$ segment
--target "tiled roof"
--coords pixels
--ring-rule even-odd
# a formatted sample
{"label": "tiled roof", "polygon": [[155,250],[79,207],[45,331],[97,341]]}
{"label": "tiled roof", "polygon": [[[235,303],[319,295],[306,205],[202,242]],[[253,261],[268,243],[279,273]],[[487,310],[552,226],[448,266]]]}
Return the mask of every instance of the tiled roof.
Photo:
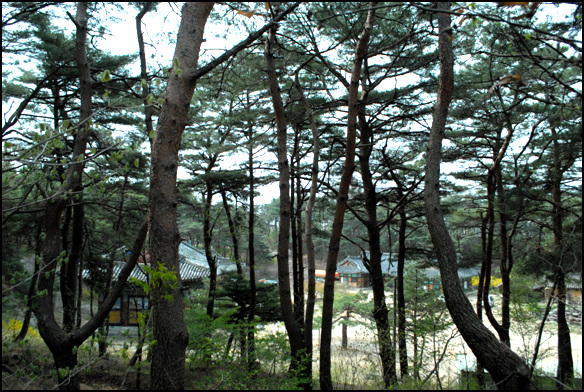
{"label": "tiled roof", "polygon": [[[179,258],[180,274],[182,282],[188,284],[202,279],[210,275],[209,268],[204,251],[182,242],[179,246]],[[222,256],[216,255],[217,267],[217,275],[236,270],[236,264],[230,260]],[[130,278],[134,278],[141,281],[146,281],[147,277],[144,269],[143,264],[137,264],[130,275]],[[113,280],[116,281],[125,263],[116,263],[114,267],[113,276]],[[83,278],[90,278],[90,271],[87,269],[83,271]]]}
{"label": "tiled roof", "polygon": [[[368,273],[368,271],[364,264],[361,256],[348,256],[337,263],[337,271],[342,274],[359,274]],[[390,261],[390,253],[383,253],[381,260],[382,275],[394,277],[397,276],[397,260],[394,259]],[[420,268],[420,272],[423,272],[429,278],[438,278],[440,273],[439,269],[431,264],[425,263],[426,267],[424,268],[412,261],[406,260],[405,262],[406,266],[410,267],[412,266]],[[472,267],[470,268],[459,268],[458,271],[459,279],[467,278],[478,275],[480,272],[480,268],[476,267]],[[369,252],[366,252],[366,256],[369,256]]]}
{"label": "tiled roof", "polygon": [[[337,272],[345,274],[351,274],[368,273],[367,269],[363,263],[363,259],[359,256],[349,256],[337,263]],[[389,257],[389,253],[383,253],[381,259],[381,267],[383,275],[395,275],[397,268],[397,263],[395,260],[390,262]]]}
{"label": "tiled roof", "polygon": [[[180,264],[180,272],[183,283],[190,283],[201,279],[205,277],[209,276],[209,270],[201,267],[191,265],[182,261]],[[147,276],[143,266],[141,265],[136,265],[130,275],[129,279],[133,278],[142,281],[147,281]],[[116,281],[120,273],[123,268],[124,264],[115,264],[114,267],[113,276],[113,280]],[[84,273],[84,278],[86,275],[87,269]]]}
{"label": "tiled roof", "polygon": [[[204,250],[196,248],[184,242],[179,245],[179,258],[181,262],[184,262],[197,267],[203,268],[208,270],[208,262]],[[232,261],[225,257],[218,255],[213,251],[217,266],[217,274],[219,275],[236,270],[236,264]]]}

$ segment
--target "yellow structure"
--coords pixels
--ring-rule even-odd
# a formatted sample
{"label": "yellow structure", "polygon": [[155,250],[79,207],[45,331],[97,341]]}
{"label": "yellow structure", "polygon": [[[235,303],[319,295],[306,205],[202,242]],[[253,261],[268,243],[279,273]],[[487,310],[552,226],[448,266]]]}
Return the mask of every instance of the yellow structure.
{"label": "yellow structure", "polygon": [[[495,288],[502,284],[502,280],[503,279],[492,276],[491,275],[490,286],[493,288]],[[478,276],[474,276],[471,278],[471,282],[472,286],[478,286],[480,278]]]}

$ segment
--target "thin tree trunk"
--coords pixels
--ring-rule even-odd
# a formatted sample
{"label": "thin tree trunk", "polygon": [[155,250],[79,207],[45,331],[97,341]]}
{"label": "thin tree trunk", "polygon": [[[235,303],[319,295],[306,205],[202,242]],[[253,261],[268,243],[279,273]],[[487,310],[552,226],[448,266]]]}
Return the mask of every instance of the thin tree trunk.
{"label": "thin tree trunk", "polygon": [[[391,332],[385,295],[385,290],[381,266],[381,244],[379,228],[377,217],[377,196],[371,172],[369,167],[371,154],[374,142],[373,135],[364,113],[361,109],[358,114],[359,122],[359,128],[361,132],[359,162],[365,200],[365,207],[367,218],[365,222],[368,233],[369,259],[366,265],[371,277],[374,303],[373,316],[376,324],[383,378],[386,387],[389,387],[396,382],[396,370],[395,355],[391,338]],[[365,92],[363,99],[367,100],[367,93]],[[366,85],[362,86],[366,92]]]}
{"label": "thin tree trunk", "polygon": [[211,170],[209,166],[206,173],[207,175],[207,179],[206,190],[203,194],[204,203],[203,222],[204,249],[210,273],[209,282],[209,287],[206,312],[209,319],[213,319],[214,315],[214,305],[216,293],[217,281],[217,264],[215,256],[213,254],[211,245],[212,241],[211,216],[211,210],[213,193],[212,180],[210,177]]}
{"label": "thin tree trunk", "polygon": [[148,98],[150,91],[148,81],[147,65],[146,54],[142,29],[142,18],[152,9],[153,3],[151,2],[145,2],[141,11],[136,15],[136,28],[139,47],[140,64],[142,84],[142,96],[144,104],[146,133],[149,139],[152,148],[153,139],[152,137],[154,128],[152,119],[153,113],[153,109],[152,105],[148,103]]}
{"label": "thin tree trunk", "polygon": [[438,95],[433,114],[433,118],[428,147],[424,197],[429,231],[437,254],[447,307],[456,326],[478,360],[489,371],[499,389],[527,389],[529,385],[528,380],[529,370],[524,361],[506,345],[501,342],[481,323],[459,284],[458,279],[455,247],[446,227],[440,205],[439,184],[441,153],[441,146],[445,130],[448,108],[451,100],[453,88],[453,70],[452,31],[449,12],[451,3],[437,3],[439,31],[440,74]]}
{"label": "thin tree trunk", "polygon": [[358,107],[358,93],[362,64],[365,57],[375,14],[374,3],[370,3],[366,21],[363,31],[356,46],[348,94],[348,108],[346,156],[338,192],[329,245],[326,267],[326,272],[324,288],[321,333],[320,364],[320,389],[333,389],[331,371],[331,355],[332,325],[334,294],[334,278],[339,250],[350,184],[355,166],[356,135]]}
{"label": "thin tree trunk", "polygon": [[[487,196],[488,200],[487,215],[487,242],[485,278],[483,292],[483,301],[487,317],[497,332],[501,341],[510,347],[510,337],[509,333],[510,325],[509,300],[510,292],[510,282],[509,275],[511,270],[511,266],[508,257],[509,253],[507,247],[508,243],[506,221],[505,207],[503,191],[501,162],[505,155],[513,134],[513,127],[509,123],[507,135],[501,143],[501,129],[498,130],[494,148],[493,149],[493,166],[488,170],[487,183]],[[500,248],[500,270],[502,278],[502,303],[501,307],[502,319],[501,324],[497,321],[493,314],[489,300],[490,283],[492,262],[493,244],[495,232],[495,202],[498,198],[500,210],[499,215],[500,228],[499,235],[501,241]]]}
{"label": "thin tree trunk", "polygon": [[396,288],[398,319],[398,345],[400,365],[400,373],[402,377],[406,376],[408,372],[407,344],[406,341],[406,317],[405,304],[404,281],[405,253],[405,241],[406,233],[407,217],[404,206],[400,206],[399,209],[400,223],[398,241],[398,259],[396,283]]}
{"label": "thin tree trunk", "polygon": [[554,238],[554,252],[556,264],[557,304],[558,350],[558,357],[557,380],[556,384],[559,389],[563,389],[567,386],[569,387],[574,377],[574,371],[571,341],[569,326],[566,317],[566,294],[565,273],[563,263],[563,249],[564,245],[562,223],[563,225],[563,213],[561,189],[562,171],[561,167],[560,146],[557,133],[555,127],[551,127],[552,142],[553,150],[553,168],[551,181],[552,185],[552,227]]}
{"label": "thin tree trunk", "polygon": [[42,254],[42,243],[41,241],[42,225],[38,225],[35,237],[35,249],[34,270],[27,295],[26,304],[26,312],[23,320],[23,324],[19,334],[15,337],[14,342],[22,341],[26,337],[30,323],[31,318],[33,309],[33,299],[36,294],[36,286],[38,281],[39,269],[39,260]]}
{"label": "thin tree trunk", "polygon": [[243,274],[239,252],[239,242],[238,240],[234,222],[232,216],[225,189],[222,188],[221,191],[222,200],[224,208],[228,223],[230,234],[232,239],[233,249],[233,258],[236,264],[237,272],[241,277]]}
{"label": "thin tree trunk", "polygon": [[[249,198],[248,241],[249,242],[248,249],[249,278],[250,280],[250,304],[248,316],[248,368],[251,370],[255,365],[255,327],[253,323],[255,317],[256,297],[255,251],[254,238],[255,234],[254,230],[255,220],[255,206],[254,195],[255,187],[253,150],[254,146],[253,139],[253,125],[248,128],[249,146],[248,158],[249,172],[249,182],[250,194]],[[249,93],[247,97],[249,105]]]}
{"label": "thin tree trunk", "polygon": [[306,373],[312,374],[313,341],[312,336],[314,311],[316,300],[315,258],[314,247],[312,236],[312,215],[318,187],[319,160],[320,154],[320,141],[311,106],[305,96],[299,81],[298,72],[295,75],[295,84],[296,88],[299,93],[300,99],[306,111],[312,132],[313,142],[313,159],[311,173],[311,181],[310,194],[307,203],[305,214],[305,224],[304,235],[306,247],[307,259],[307,275],[308,285],[306,307],[306,313],[304,323],[304,338],[308,356],[307,365],[309,368]]}
{"label": "thin tree trunk", "polygon": [[276,25],[269,30],[265,48],[265,54],[270,92],[276,117],[278,162],[280,194],[280,215],[278,241],[278,255],[277,255],[280,302],[284,323],[288,334],[292,358],[291,371],[295,372],[299,369],[305,352],[304,338],[300,327],[297,323],[293,312],[290,284],[289,257],[289,243],[291,216],[290,205],[290,173],[287,152],[287,122],[275,68],[273,49],[277,27]]}

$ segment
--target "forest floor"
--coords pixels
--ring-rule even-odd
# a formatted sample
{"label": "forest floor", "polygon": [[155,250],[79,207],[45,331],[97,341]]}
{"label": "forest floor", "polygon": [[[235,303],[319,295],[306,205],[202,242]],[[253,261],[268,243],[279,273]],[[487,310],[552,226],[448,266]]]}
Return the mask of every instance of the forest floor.
{"label": "forest floor", "polygon": [[[372,323],[359,319],[355,324],[347,328],[348,346],[345,350],[341,346],[342,327],[337,322],[333,329],[333,343],[332,374],[336,389],[382,389],[380,370],[375,331],[372,327]],[[128,367],[128,359],[133,351],[127,347],[136,341],[136,328],[113,327],[109,333],[112,339],[111,356],[97,360],[84,358],[96,358],[95,352],[79,352],[82,389],[90,390],[148,389],[149,379],[146,363],[140,372]],[[9,344],[11,339],[5,330],[3,321],[3,361],[2,390],[39,390],[52,389],[56,387],[51,355],[38,336],[32,336],[28,345]],[[461,369],[474,367],[474,358],[455,327],[451,326],[434,337],[427,334],[425,345],[419,346],[416,352],[410,347],[409,357],[425,356],[426,368],[421,371],[422,379],[433,370],[425,383],[415,385],[424,389],[456,386],[457,378]],[[557,335],[554,322],[547,322],[540,350],[540,357],[537,368],[550,374],[555,373]],[[535,340],[536,325],[527,324],[514,328],[512,335],[512,349],[528,359]],[[187,367],[186,383],[190,387],[199,385],[204,389],[209,389],[200,380],[210,379],[219,390],[228,387],[227,381],[217,380],[217,374],[207,368],[197,368]],[[575,372],[579,378],[582,374],[582,321],[570,324]],[[318,381],[318,365],[320,330],[315,328],[313,336],[315,359],[313,366],[314,378]],[[258,335],[265,334],[286,333],[282,323],[268,324]],[[261,382],[266,388],[270,382],[268,373]],[[442,353],[444,356],[436,368],[435,361]],[[271,384],[277,389],[277,384]]]}
{"label": "forest floor", "polygon": [[[374,323],[357,317],[351,326],[347,327],[348,344],[346,349],[341,348],[342,336],[342,326],[338,323],[333,325],[332,338],[332,377],[336,384],[334,389],[383,389],[378,352],[378,347]],[[412,367],[411,359],[415,357],[422,357],[425,366],[419,371],[423,383],[417,383],[413,389],[427,389],[458,388],[458,379],[461,370],[474,370],[476,366],[476,359],[452,322],[449,327],[434,334],[429,330],[425,335],[425,342],[421,341],[415,353],[412,346],[407,347],[410,371]],[[557,359],[557,328],[555,322],[548,318],[542,336],[536,369],[541,373],[555,376]],[[530,362],[536,339],[538,324],[533,324],[533,319],[529,322],[512,324],[511,345],[513,350]],[[576,377],[582,378],[582,335],[581,308],[578,317],[571,320],[570,325],[573,358]],[[314,354],[313,370],[315,379],[318,379],[318,361],[320,345],[320,329],[313,330]],[[269,326],[264,333],[286,332],[282,323]],[[500,320],[500,304],[497,298],[494,308],[495,317]],[[476,300],[476,293],[468,293],[469,300],[474,304]],[[486,319],[485,323],[496,336],[495,330]],[[392,301],[392,294],[387,292],[388,302]]]}

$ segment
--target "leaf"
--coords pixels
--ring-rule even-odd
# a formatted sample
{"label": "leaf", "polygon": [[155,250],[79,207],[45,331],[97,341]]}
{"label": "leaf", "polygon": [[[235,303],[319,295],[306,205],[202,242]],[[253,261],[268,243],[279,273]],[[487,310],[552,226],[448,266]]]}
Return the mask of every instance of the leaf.
{"label": "leaf", "polygon": [[134,166],[137,168],[139,168],[140,159],[138,158],[136,158],[134,162]]}
{"label": "leaf", "polygon": [[251,18],[255,13],[255,11],[248,11],[238,10],[237,15],[243,15],[249,18]]}
{"label": "leaf", "polygon": [[519,86],[522,85],[521,73],[516,75],[508,75],[502,78],[496,83],[488,89],[489,94],[493,92],[495,88],[513,83],[514,83]]}
{"label": "leaf", "polygon": [[66,378],[70,373],[69,369],[65,368],[59,368],[58,370],[59,378],[62,379]]}
{"label": "leaf", "polygon": [[111,75],[109,70],[105,70],[102,74],[100,78],[102,82],[109,82],[111,79]]}

